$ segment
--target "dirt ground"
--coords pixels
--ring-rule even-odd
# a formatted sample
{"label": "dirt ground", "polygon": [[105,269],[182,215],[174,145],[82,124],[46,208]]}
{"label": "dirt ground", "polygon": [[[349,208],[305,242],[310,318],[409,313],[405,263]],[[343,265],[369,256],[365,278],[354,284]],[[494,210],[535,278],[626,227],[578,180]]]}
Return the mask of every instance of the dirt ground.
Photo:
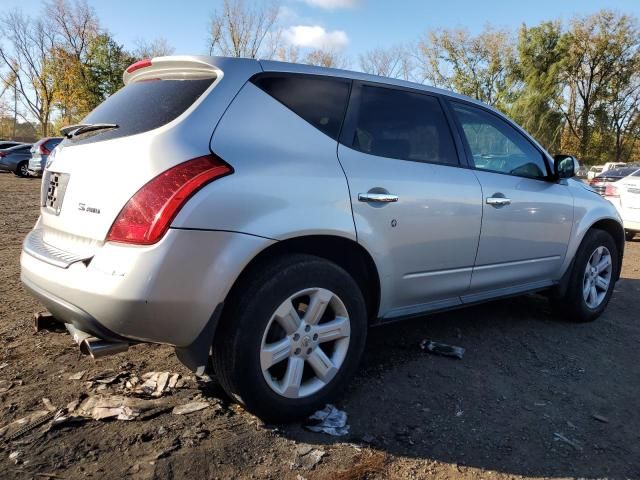
{"label": "dirt ground", "polygon": [[[23,291],[19,281],[19,254],[22,240],[38,216],[39,179],[19,179],[10,174],[0,174],[0,427],[44,408],[43,397],[57,408],[96,393],[118,393],[128,377],[154,371],[179,372],[186,384],[161,398],[175,406],[203,398],[213,401],[209,408],[187,415],[176,415],[166,408],[143,420],[64,423],[53,429],[50,421],[15,438],[0,438],[0,478],[222,478],[322,479],[445,478],[640,478],[640,238],[627,244],[622,276],[606,313],[593,324],[577,324],[553,318],[543,297],[529,296],[372,329],[360,373],[336,405],[348,413],[350,434],[342,438],[309,432],[300,425],[267,426],[227,401],[214,382],[197,381],[175,358],[171,347],[135,346],[126,353],[95,361],[82,356],[67,333],[33,332],[32,313],[43,308]],[[462,346],[467,350],[462,360],[431,356],[419,350],[418,343],[426,338]],[[95,379],[122,372],[120,379],[102,384]],[[82,380],[69,380],[69,376],[86,370]]]}

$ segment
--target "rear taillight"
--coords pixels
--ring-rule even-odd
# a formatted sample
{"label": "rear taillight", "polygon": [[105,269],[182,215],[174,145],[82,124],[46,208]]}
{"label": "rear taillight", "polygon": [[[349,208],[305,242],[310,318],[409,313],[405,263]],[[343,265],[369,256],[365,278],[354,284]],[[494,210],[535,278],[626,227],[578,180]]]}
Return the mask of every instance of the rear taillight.
{"label": "rear taillight", "polygon": [[219,158],[213,155],[196,158],[180,164],[162,173],[150,181],[134,194],[121,211],[111,227],[106,239],[108,241],[145,245],[153,244],[160,240],[181,208],[192,195],[205,185],[217,179],[232,173],[233,169]]}
{"label": "rear taillight", "polygon": [[604,196],[615,197],[620,197],[619,192],[617,187],[613,184],[607,184],[605,187]]}
{"label": "rear taillight", "polygon": [[46,155],[50,154],[50,150],[47,148],[46,147],[44,143],[39,146],[39,151],[41,155]]}

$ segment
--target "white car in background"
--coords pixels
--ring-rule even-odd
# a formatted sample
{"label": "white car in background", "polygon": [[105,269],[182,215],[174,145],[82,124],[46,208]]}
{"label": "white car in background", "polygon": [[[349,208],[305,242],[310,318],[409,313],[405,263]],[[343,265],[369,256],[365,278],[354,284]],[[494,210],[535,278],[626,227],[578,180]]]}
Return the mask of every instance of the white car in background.
{"label": "white car in background", "polygon": [[587,180],[591,180],[601,173],[603,172],[604,166],[592,166],[589,170],[587,176]]}
{"label": "white car in background", "polygon": [[623,220],[625,231],[626,240],[631,241],[637,233],[640,233],[640,168],[633,173],[611,185],[607,191],[605,198],[613,203]]}

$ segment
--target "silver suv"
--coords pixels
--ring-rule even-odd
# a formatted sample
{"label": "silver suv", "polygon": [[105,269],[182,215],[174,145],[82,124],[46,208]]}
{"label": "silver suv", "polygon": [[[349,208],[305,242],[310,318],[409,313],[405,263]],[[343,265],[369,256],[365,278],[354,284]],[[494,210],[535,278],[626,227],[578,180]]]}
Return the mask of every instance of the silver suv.
{"label": "silver suv", "polygon": [[268,61],[186,56],[156,58],[131,65],[123,75],[126,86],[89,114],[81,124],[62,129],[67,137],[52,153],[44,174],[39,221],[23,243],[22,282],[60,322],[65,322],[83,352],[98,358],[143,342],[173,345],[182,363],[199,373],[210,363],[225,390],[249,410],[271,421],[304,416],[340,393],[358,366],[369,326],[523,293],[544,291],[569,320],[592,321],[604,311],[619,276],[625,235],[615,207],[572,177],[575,163],[571,157],[550,157],[529,135],[494,109],[466,97],[420,85],[359,73]]}

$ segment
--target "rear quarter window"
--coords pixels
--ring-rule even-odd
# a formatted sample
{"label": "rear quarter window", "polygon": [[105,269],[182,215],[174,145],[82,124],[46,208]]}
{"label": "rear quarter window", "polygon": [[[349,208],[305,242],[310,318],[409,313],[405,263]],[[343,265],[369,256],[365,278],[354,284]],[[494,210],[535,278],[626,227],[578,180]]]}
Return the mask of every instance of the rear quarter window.
{"label": "rear quarter window", "polygon": [[253,78],[252,83],[283,104],[288,108],[319,130],[335,140],[338,138],[344,117],[348,99],[351,81],[339,78],[308,75],[273,73],[265,73]]}
{"label": "rear quarter window", "polygon": [[79,135],[65,141],[74,144],[95,142],[133,135],[149,131],[162,126],[172,121],[189,108],[207,89],[213,83],[214,77],[204,79],[155,79],[138,81],[125,86],[102,103],[79,123],[114,123],[118,125],[118,129],[100,130]]}

